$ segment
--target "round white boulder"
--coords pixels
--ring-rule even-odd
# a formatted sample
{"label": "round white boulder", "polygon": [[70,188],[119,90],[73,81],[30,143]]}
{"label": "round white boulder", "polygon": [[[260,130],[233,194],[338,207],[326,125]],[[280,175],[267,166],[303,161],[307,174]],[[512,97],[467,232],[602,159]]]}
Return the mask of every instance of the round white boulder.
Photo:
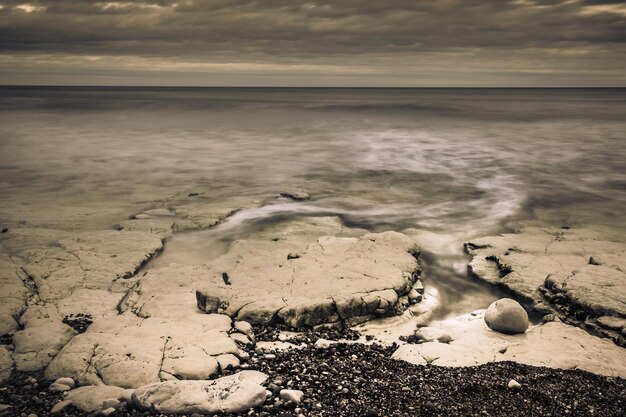
{"label": "round white boulder", "polygon": [[529,323],[527,312],[524,309],[517,301],[509,298],[503,298],[492,303],[488,308],[484,317],[485,322],[490,329],[506,334],[514,334],[523,333],[528,329]]}

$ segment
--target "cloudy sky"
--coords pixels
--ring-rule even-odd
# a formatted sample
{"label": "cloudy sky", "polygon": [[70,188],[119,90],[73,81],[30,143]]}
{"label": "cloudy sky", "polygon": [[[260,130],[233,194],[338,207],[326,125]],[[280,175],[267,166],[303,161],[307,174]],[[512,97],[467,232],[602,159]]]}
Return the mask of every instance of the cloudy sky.
{"label": "cloudy sky", "polygon": [[0,84],[131,85],[276,86],[626,86],[626,1],[596,0],[327,0],[303,2],[280,0],[157,0],[112,2],[87,0],[0,0]]}

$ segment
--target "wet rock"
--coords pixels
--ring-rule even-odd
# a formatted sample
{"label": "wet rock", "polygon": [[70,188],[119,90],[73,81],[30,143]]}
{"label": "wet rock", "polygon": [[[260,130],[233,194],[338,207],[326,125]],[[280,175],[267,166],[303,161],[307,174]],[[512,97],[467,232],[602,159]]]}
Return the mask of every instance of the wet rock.
{"label": "wet rock", "polygon": [[298,201],[302,201],[310,199],[310,195],[305,192],[301,190],[288,190],[290,191],[285,191],[280,193],[281,196],[284,197],[292,199]]}
{"label": "wet rock", "polygon": [[524,334],[509,335],[489,330],[484,321],[484,311],[476,314],[468,314],[452,319],[433,322],[432,325],[445,331],[455,338],[451,343],[445,344],[431,342],[400,346],[393,354],[392,358],[420,365],[428,363],[440,366],[473,366],[495,361],[511,361],[536,366],[565,369],[578,369],[602,375],[626,377],[626,350],[605,339],[596,337],[579,328],[556,321],[532,327]]}
{"label": "wet rock", "polygon": [[454,340],[447,332],[440,329],[433,327],[421,327],[414,333],[417,339],[423,342],[431,342],[448,343]]}
{"label": "wet rock", "polygon": [[[400,296],[407,294],[418,277],[419,269],[415,256],[419,253],[416,244],[406,236],[393,232],[370,234],[357,238],[321,237],[318,241],[303,248],[299,258],[286,261],[287,255],[291,252],[289,244],[278,245],[271,242],[245,241],[235,242],[229,253],[216,260],[203,271],[197,270],[194,274],[198,307],[206,312],[223,312],[239,320],[245,320],[258,325],[282,323],[291,328],[310,328],[323,324],[337,324],[358,322],[357,318],[369,319],[376,315],[392,315],[404,309],[406,305],[400,306]],[[228,269],[231,285],[225,285],[220,278],[220,273]],[[180,274],[180,268],[175,268],[170,271],[162,270],[158,274]]]}
{"label": "wet rock", "polygon": [[152,410],[162,413],[189,414],[194,413],[206,414],[243,412],[265,403],[266,394],[265,389],[261,384],[268,378],[264,374],[254,371],[243,371],[236,374],[209,381],[180,381],[176,380],[157,383],[141,387],[135,390],[133,397],[134,404],[141,409]]}
{"label": "wet rock", "polygon": [[492,303],[488,308],[484,316],[485,323],[493,330],[506,334],[511,334],[524,333],[528,328],[529,324],[528,315],[521,305],[515,300],[508,298],[503,298]]}
{"label": "wet rock", "polygon": [[626,346],[626,341],[619,330],[606,328],[598,321],[600,317],[626,318],[626,306],[622,299],[626,289],[626,243],[609,241],[599,233],[588,229],[566,229],[528,228],[517,234],[507,234],[479,239],[466,243],[465,247],[473,258],[468,268],[476,277],[507,289],[525,300],[540,314],[556,314],[562,321],[584,327],[599,336],[608,337],[621,346]]}

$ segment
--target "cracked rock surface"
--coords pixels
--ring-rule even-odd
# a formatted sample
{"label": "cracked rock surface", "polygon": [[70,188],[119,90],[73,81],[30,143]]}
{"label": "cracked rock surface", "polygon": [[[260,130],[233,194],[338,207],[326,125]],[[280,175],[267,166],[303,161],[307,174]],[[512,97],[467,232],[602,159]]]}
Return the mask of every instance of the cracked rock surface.
{"label": "cracked rock surface", "polygon": [[[407,295],[418,279],[419,267],[416,258],[420,248],[409,238],[395,232],[368,234],[358,238],[321,237],[314,243],[304,246],[293,245],[271,241],[236,241],[228,253],[202,268],[194,268],[184,287],[195,287],[198,306],[207,313],[222,312],[238,320],[244,320],[257,325],[282,324],[295,329],[327,325],[355,324],[371,318],[395,314],[404,310],[409,304]],[[170,282],[173,277],[185,275],[185,267],[172,266],[152,272],[142,279],[141,301],[158,293],[159,282]],[[153,291],[145,290],[153,286]]]}
{"label": "cracked rock surface", "polygon": [[473,240],[464,245],[473,258],[469,266],[470,271],[478,278],[505,288],[530,303],[534,310],[542,314],[554,313],[565,322],[578,325],[600,336],[608,337],[621,346],[626,347],[626,299],[626,243],[608,241],[589,230],[527,228],[518,234],[506,234]]}
{"label": "cracked rock surface", "polygon": [[531,327],[525,334],[507,335],[489,329],[484,322],[484,310],[452,319],[437,322],[430,324],[455,339],[447,343],[428,342],[419,344],[404,344],[395,351],[392,358],[420,365],[429,364],[443,366],[473,366],[491,362],[510,361],[529,365],[563,369],[579,369],[602,375],[626,378],[626,350],[606,339],[598,338],[576,327],[557,321]]}
{"label": "cracked rock surface", "polygon": [[89,327],[86,332],[75,337],[63,348],[46,369],[46,376],[51,379],[70,376],[80,384],[96,385],[103,384],[131,388],[165,380],[182,379],[206,379],[220,373],[220,363],[234,363],[237,367],[239,363],[237,358],[241,353],[235,337],[228,333],[234,331],[231,320],[228,316],[213,314],[196,314],[185,318],[184,325],[178,320],[159,317],[143,319],[129,313],[115,317],[98,320]]}

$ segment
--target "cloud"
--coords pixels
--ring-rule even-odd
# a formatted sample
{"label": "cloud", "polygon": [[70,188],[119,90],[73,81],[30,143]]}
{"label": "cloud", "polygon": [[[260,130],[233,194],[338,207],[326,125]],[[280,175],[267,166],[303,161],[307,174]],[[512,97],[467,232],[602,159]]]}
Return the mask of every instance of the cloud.
{"label": "cloud", "polygon": [[[354,68],[355,63],[389,75],[394,73],[390,66],[397,65],[399,74],[426,66],[425,59],[431,59],[442,70],[447,65],[467,67],[483,64],[482,72],[502,67],[501,57],[506,56],[523,67],[545,65],[541,57],[551,64],[550,71],[614,71],[625,67],[626,13],[622,2],[590,0],[513,0],[390,0],[382,2],[355,0],[313,1],[305,3],[282,0],[190,0],[102,1],[82,0],[38,1],[0,0],[0,53],[6,57],[67,56],[127,57],[127,62],[145,60],[169,66],[178,62],[182,72],[192,64],[205,65],[206,71],[211,71],[209,64],[256,64],[292,68],[301,65]],[[520,70],[510,65],[507,70]]]}

